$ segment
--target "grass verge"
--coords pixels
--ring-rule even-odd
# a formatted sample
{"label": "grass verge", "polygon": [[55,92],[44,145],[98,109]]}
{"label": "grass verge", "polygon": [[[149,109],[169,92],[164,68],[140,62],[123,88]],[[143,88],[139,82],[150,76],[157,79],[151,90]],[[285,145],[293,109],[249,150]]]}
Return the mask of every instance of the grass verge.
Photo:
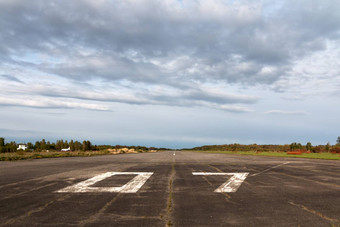
{"label": "grass verge", "polygon": [[285,157],[304,158],[317,159],[336,160],[340,160],[340,154],[326,153],[303,153],[299,155],[294,155],[288,154],[284,152],[263,152],[243,151],[239,151],[235,152],[231,151],[211,151],[193,150],[187,150],[192,152],[209,153],[228,154],[241,155],[245,155],[262,156],[281,157]]}
{"label": "grass verge", "polygon": [[63,152],[54,151],[46,152],[26,152],[22,151],[9,153],[0,153],[0,161],[13,161],[18,160],[33,159],[50,158],[71,157],[85,157],[101,155],[116,154],[118,153],[113,153],[107,150],[103,150],[101,151],[83,151]]}

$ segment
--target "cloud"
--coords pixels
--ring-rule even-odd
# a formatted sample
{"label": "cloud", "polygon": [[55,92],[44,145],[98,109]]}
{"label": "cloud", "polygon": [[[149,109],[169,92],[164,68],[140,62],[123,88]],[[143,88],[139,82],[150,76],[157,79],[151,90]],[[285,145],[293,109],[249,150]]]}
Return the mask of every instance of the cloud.
{"label": "cloud", "polygon": [[85,109],[91,110],[108,111],[108,107],[101,105],[85,103],[81,103],[72,101],[65,101],[57,100],[34,98],[30,97],[30,98],[27,97],[9,98],[0,97],[0,105],[3,106],[19,106],[23,107],[40,108],[59,108],[74,109],[72,108]]}
{"label": "cloud", "polygon": [[[297,70],[297,65],[304,65],[301,60],[316,53],[329,50],[327,43],[332,42],[338,45],[340,38],[340,24],[339,5],[330,0],[323,1],[323,3],[306,1],[272,1],[268,2],[254,1],[230,1],[214,0],[210,1],[144,0],[91,1],[87,0],[72,2],[64,0],[58,1],[13,1],[0,1],[0,69],[10,76],[2,76],[1,79],[27,83],[26,95],[33,93],[47,98],[54,97],[62,103],[33,102],[30,106],[61,106],[75,108],[104,109],[108,107],[99,102],[114,102],[143,105],[199,106],[236,112],[251,112],[249,105],[255,104],[260,98],[256,95],[248,95],[243,92],[229,92],[226,88],[230,85],[252,88],[260,85],[267,86],[277,92],[286,92],[286,85],[291,85],[300,78],[301,70]],[[65,89],[53,87],[53,91],[43,84],[40,78],[30,79],[34,73],[52,78],[64,78],[62,85]],[[93,85],[94,80],[108,84],[104,90],[95,91],[104,88]],[[13,68],[21,68],[20,77],[11,73]],[[74,99],[81,104],[69,103],[61,98]],[[93,103],[85,104],[79,101],[98,102],[95,107]],[[45,88],[34,86],[35,92],[31,86],[41,83]],[[13,91],[11,87],[5,89]]]}
{"label": "cloud", "polygon": [[[325,48],[325,41],[339,38],[339,10],[337,4],[333,7],[332,0],[321,4],[312,4],[308,1],[288,1],[284,4],[274,1],[270,5],[277,5],[277,14],[269,12],[274,8],[267,8],[265,4],[253,1],[225,2],[220,0],[183,2],[174,0],[162,1],[100,1],[96,4],[89,1],[78,1],[76,4],[68,1],[43,1],[29,1],[2,1],[0,9],[1,28],[2,32],[0,49],[4,50],[2,56],[9,61],[17,56],[25,58],[25,54],[32,53],[25,60],[29,62],[40,62],[41,70],[77,80],[87,80],[94,77],[100,77],[112,80],[126,79],[133,82],[168,83],[176,78],[178,84],[194,79],[201,81],[211,80],[232,83],[242,83],[250,85],[258,83],[270,84],[275,82],[286,73],[295,59]],[[46,53],[60,60],[57,64],[46,63],[44,59],[35,59],[31,56],[38,53]]]}
{"label": "cloud", "polygon": [[222,106],[217,106],[214,108],[222,110],[229,112],[240,113],[245,113],[254,112],[254,111],[246,107],[242,106],[232,105],[234,106],[230,105],[220,105]]}
{"label": "cloud", "polygon": [[15,82],[20,83],[25,83],[17,78],[17,77],[9,75],[0,75],[0,78],[2,78],[6,80]]}
{"label": "cloud", "polygon": [[[3,94],[3,98],[0,100],[3,105],[20,105],[34,107],[45,107],[51,108],[55,107],[74,108],[78,107],[80,108],[104,110],[110,109],[102,103],[124,103],[138,105],[158,105],[171,106],[190,107],[197,106],[223,110],[233,112],[249,112],[249,108],[241,107],[237,104],[243,104],[248,105],[255,104],[260,98],[256,96],[245,95],[228,93],[215,86],[211,87],[192,87],[186,90],[175,89],[167,86],[149,86],[144,85],[136,89],[136,86],[123,88],[119,86],[108,87],[104,85],[91,84],[91,90],[84,89],[82,85],[78,85],[77,83],[60,86],[59,85],[45,84],[42,81],[40,85],[32,84],[30,86],[22,85],[11,86],[11,93],[17,96],[29,95],[33,98],[28,102],[20,101],[25,99],[14,99],[8,96],[8,94]],[[88,104],[90,102],[100,103],[98,105]],[[64,100],[74,100],[71,103]],[[78,104],[80,102],[83,104]]]}
{"label": "cloud", "polygon": [[304,111],[294,111],[278,110],[269,110],[271,111],[267,111],[266,114],[284,115],[297,115],[295,116],[304,115],[308,115],[308,113]]}

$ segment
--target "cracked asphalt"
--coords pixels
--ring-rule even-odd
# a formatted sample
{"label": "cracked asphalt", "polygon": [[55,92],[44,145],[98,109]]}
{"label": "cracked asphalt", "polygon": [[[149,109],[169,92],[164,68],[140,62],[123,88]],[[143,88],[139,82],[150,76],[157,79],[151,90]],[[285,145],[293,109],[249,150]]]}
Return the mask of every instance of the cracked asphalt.
{"label": "cracked asphalt", "polygon": [[[0,226],[302,226],[340,226],[340,161],[232,155],[199,153],[179,151],[164,151],[166,152],[63,158],[30,160],[11,162],[0,162]],[[107,172],[153,172],[152,176],[145,181],[136,193],[106,192],[99,191],[83,192],[58,192],[58,190],[71,186]],[[225,193],[213,192],[231,178],[230,176],[214,175],[193,175],[192,172],[217,173],[250,173],[235,192]],[[104,179],[90,186],[95,188],[108,187],[121,187],[131,181],[136,175],[115,175]]]}

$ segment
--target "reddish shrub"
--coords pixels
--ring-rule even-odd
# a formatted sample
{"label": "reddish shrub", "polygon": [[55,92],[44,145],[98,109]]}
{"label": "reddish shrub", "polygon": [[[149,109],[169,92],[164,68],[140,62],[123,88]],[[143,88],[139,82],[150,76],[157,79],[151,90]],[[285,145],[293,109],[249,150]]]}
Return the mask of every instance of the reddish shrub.
{"label": "reddish shrub", "polygon": [[303,153],[302,150],[292,150],[294,151],[287,152],[287,154],[292,155],[301,155]]}
{"label": "reddish shrub", "polygon": [[330,151],[333,153],[340,153],[340,147],[333,147]]}

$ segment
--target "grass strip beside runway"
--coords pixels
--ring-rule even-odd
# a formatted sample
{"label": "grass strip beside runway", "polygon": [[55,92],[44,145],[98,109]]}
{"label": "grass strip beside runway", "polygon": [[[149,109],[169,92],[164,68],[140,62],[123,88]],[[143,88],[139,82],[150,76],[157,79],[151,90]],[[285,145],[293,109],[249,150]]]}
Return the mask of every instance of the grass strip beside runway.
{"label": "grass strip beside runway", "polygon": [[288,154],[285,152],[263,152],[243,151],[236,151],[238,152],[232,151],[221,151],[201,150],[187,150],[192,152],[209,153],[227,154],[240,155],[245,155],[262,156],[281,157],[289,157],[304,158],[317,159],[336,160],[340,160],[340,154],[326,153],[327,152],[319,153],[304,153],[296,155],[292,154]]}
{"label": "grass strip beside runway", "polygon": [[[11,161],[20,160],[33,159],[50,158],[71,157],[85,157],[101,155],[118,154],[122,154],[123,152],[119,153],[115,152],[114,153],[109,151],[110,150],[102,150],[100,151],[79,151],[65,152],[55,151],[45,152],[47,151],[39,152],[26,152],[20,151],[18,152],[0,153],[0,161]],[[132,152],[135,153],[139,153],[137,152]]]}

